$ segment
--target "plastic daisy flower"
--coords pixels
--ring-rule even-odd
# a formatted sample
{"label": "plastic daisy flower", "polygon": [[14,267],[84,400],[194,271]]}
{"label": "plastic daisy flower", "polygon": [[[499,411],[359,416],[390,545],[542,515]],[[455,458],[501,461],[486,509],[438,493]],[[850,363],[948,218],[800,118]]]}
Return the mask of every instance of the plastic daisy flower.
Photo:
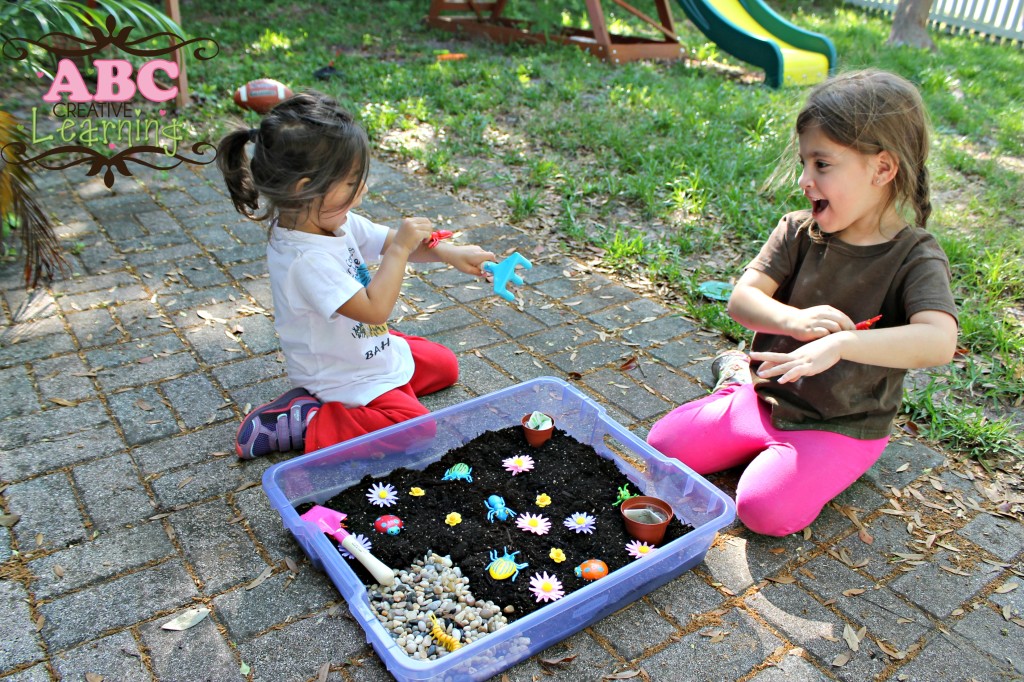
{"label": "plastic daisy flower", "polygon": [[446,524],[453,527],[458,524],[462,522],[461,514],[457,512],[451,512],[446,516],[445,521]]}
{"label": "plastic daisy flower", "polygon": [[539,535],[543,535],[549,532],[551,525],[550,521],[546,518],[540,515],[536,515],[527,513],[520,514],[516,522],[517,527],[522,530],[534,533]]}
{"label": "plastic daisy flower", "polygon": [[590,534],[595,530],[596,519],[592,516],[583,512],[578,512],[571,515],[564,520],[563,525],[567,528],[573,530],[577,533],[583,533]]}
{"label": "plastic daisy flower", "polygon": [[381,507],[389,507],[397,502],[398,498],[397,490],[390,484],[383,484],[377,483],[372,486],[366,495],[371,504]]}
{"label": "plastic daisy flower", "polygon": [[551,504],[552,500],[546,493],[540,493],[536,498],[535,502],[538,507],[545,507]]}
{"label": "plastic daisy flower", "polygon": [[[352,537],[369,553],[372,549],[372,545],[369,539],[365,536],[361,534],[353,534]],[[346,549],[340,546],[338,546],[339,552],[345,559],[353,560],[354,556]]]}
{"label": "plastic daisy flower", "polygon": [[503,460],[503,465],[506,470],[511,472],[513,476],[534,469],[534,460],[528,455],[521,455]]}
{"label": "plastic daisy flower", "polygon": [[533,575],[530,580],[530,590],[539,602],[555,601],[563,597],[564,593],[563,587],[560,581],[555,577],[546,572]]}
{"label": "plastic daisy flower", "polygon": [[557,563],[560,563],[566,560],[566,556],[563,550],[559,548],[552,548],[549,554],[549,558],[550,558]]}
{"label": "plastic daisy flower", "polygon": [[412,487],[408,493],[412,496],[417,497],[425,495],[425,491],[421,488],[417,487]]}
{"label": "plastic daisy flower", "polygon": [[650,545],[645,542],[634,540],[626,545],[625,548],[629,556],[636,558],[642,558],[646,556],[650,553],[656,550],[656,547]]}

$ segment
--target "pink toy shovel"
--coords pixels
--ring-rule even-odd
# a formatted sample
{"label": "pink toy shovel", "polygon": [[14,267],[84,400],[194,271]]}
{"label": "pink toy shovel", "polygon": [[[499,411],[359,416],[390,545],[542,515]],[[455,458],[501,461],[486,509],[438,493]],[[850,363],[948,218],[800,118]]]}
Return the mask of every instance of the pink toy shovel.
{"label": "pink toy shovel", "polygon": [[348,515],[319,505],[316,505],[299,517],[304,520],[316,524],[319,529],[333,538],[362,564],[382,586],[392,586],[395,580],[393,570],[371,554],[349,533],[342,526],[342,522]]}

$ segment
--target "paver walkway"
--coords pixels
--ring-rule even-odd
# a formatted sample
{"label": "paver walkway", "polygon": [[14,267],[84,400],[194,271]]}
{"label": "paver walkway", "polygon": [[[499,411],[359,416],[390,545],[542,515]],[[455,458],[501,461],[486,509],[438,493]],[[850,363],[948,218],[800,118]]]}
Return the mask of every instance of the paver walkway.
{"label": "paver walkway", "polygon": [[[253,680],[385,680],[389,677],[329,580],[311,567],[258,486],[264,469],[282,457],[239,463],[233,453],[233,435],[246,406],[263,402],[288,388],[271,320],[271,295],[264,264],[265,232],[233,213],[214,169],[185,169],[118,179],[113,193],[77,170],[41,173],[46,205],[63,223],[60,231],[74,264],[74,275],[28,296],[17,264],[3,267],[0,354],[0,586],[0,681],[242,680],[245,666]],[[1024,671],[1024,589],[1021,584],[1024,525],[997,510],[989,481],[949,469],[940,455],[904,437],[891,444],[875,468],[827,509],[808,532],[780,539],[756,537],[737,525],[721,535],[700,567],[506,673],[509,680],[596,680],[605,675],[657,680],[1020,680]],[[444,342],[458,353],[462,371],[459,384],[426,400],[436,410],[543,374],[569,379],[640,436],[671,407],[707,392],[710,359],[723,342],[665,307],[551,249],[535,254],[528,236],[383,164],[375,163],[367,214],[380,221],[422,213],[501,254],[516,247],[538,264],[526,274],[522,309],[498,299],[482,284],[445,267],[417,267],[396,310],[396,328]],[[159,625],[198,603],[213,610],[208,620],[185,632],[163,631]],[[630,356],[639,366],[621,369]]]}

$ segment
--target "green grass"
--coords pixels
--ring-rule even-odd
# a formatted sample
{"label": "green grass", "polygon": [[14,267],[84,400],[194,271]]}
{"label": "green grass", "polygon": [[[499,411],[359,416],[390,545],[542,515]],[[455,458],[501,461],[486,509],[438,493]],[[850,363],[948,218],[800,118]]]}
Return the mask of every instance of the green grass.
{"label": "green grass", "polygon": [[[750,335],[726,316],[723,305],[702,299],[695,288],[704,280],[735,278],[783,212],[802,206],[796,191],[763,196],[758,190],[778,163],[804,92],[799,89],[773,90],[723,75],[723,71],[697,63],[634,63],[611,67],[570,46],[495,45],[426,28],[427,0],[380,0],[309,4],[284,0],[226,0],[213,15],[193,5],[186,16],[190,33],[219,41],[221,56],[189,66],[197,126],[215,137],[229,119],[242,115],[230,100],[233,88],[255,77],[274,77],[297,89],[314,87],[332,94],[358,115],[380,152],[419,163],[439,187],[492,194],[512,224],[543,215],[560,228],[567,244],[587,243],[605,249],[608,262],[628,273],[637,268],[676,289],[684,302],[682,313],[738,341]],[[931,394],[922,389],[908,389],[907,409],[935,426],[930,433],[951,448],[979,458],[991,457],[1005,439],[1019,439],[1019,434],[985,437],[997,422],[971,415],[1004,411],[1019,396],[1024,370],[1024,229],[1024,52],[1018,47],[932,32],[939,49],[934,52],[884,46],[891,20],[833,1],[786,0],[772,6],[799,25],[828,34],[836,44],[842,70],[872,66],[899,72],[920,85],[936,130],[931,164],[935,210],[931,225],[950,255],[962,317],[964,361],[934,372],[957,399],[940,410],[922,411]],[[506,15],[534,19],[540,29],[587,25],[581,6],[566,13],[562,1],[510,0]],[[690,56],[742,67],[700,34],[675,7],[677,27]],[[609,22],[620,32],[646,33],[631,16],[606,3]],[[342,77],[316,82],[311,73],[333,59]],[[467,53],[465,60],[437,62],[437,50]],[[646,0],[637,0],[639,9],[653,13]]]}

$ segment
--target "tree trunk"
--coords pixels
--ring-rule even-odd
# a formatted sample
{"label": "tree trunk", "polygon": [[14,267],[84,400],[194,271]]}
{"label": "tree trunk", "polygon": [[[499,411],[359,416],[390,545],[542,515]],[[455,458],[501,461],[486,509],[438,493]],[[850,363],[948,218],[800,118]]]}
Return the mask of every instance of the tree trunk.
{"label": "tree trunk", "polygon": [[926,27],[932,0],[899,0],[895,11],[890,35],[886,44],[897,46],[905,45],[932,50],[936,49]]}

